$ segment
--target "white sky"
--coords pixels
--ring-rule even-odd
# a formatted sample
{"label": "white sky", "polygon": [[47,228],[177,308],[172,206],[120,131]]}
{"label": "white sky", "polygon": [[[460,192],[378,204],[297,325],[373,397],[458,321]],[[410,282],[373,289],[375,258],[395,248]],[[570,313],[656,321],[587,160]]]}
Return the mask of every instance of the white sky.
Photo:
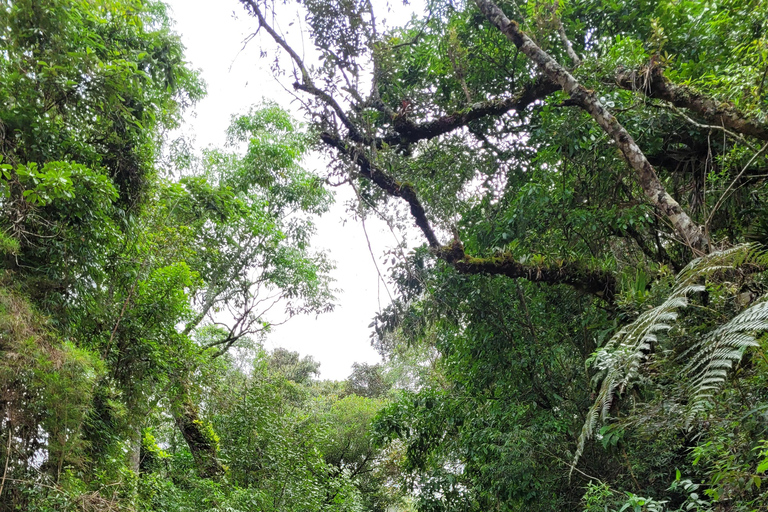
{"label": "white sky", "polygon": [[[292,97],[272,76],[269,65],[275,54],[271,51],[267,58],[260,58],[260,43],[257,37],[243,49],[243,40],[257,28],[256,20],[249,17],[238,0],[165,0],[171,7],[170,15],[175,21],[174,29],[181,37],[186,49],[186,56],[192,67],[200,69],[209,94],[187,116],[184,132],[194,137],[198,147],[224,146],[225,134],[231,115],[242,113],[263,98],[271,99],[294,113],[294,117],[301,120],[301,115],[292,103]],[[315,247],[327,249],[337,266],[333,274],[338,292],[336,311],[317,317],[295,317],[286,324],[275,328],[266,341],[266,348],[284,347],[313,357],[321,363],[321,378],[341,380],[349,376],[353,362],[379,362],[379,355],[370,347],[368,326],[379,307],[385,307],[389,301],[372,260],[361,223],[353,221],[343,222],[346,217],[343,204],[354,194],[350,187],[341,187],[336,190],[336,206],[317,222],[318,232],[314,242]],[[394,244],[393,236],[382,222],[370,218],[366,224],[374,255],[378,257]],[[265,49],[272,50],[275,44],[265,44]],[[310,156],[309,162],[321,160]],[[385,273],[385,267],[379,264],[379,268]]]}

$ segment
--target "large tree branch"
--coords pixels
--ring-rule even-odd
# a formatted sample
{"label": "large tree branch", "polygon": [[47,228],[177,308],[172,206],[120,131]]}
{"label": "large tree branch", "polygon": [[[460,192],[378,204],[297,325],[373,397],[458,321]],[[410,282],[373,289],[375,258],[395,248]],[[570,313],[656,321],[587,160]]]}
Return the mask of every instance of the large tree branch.
{"label": "large tree branch", "polygon": [[349,145],[334,135],[324,132],[320,137],[327,145],[334,148],[358,166],[361,175],[369,180],[389,195],[404,199],[409,205],[411,214],[433,250],[440,248],[440,244],[430,224],[425,211],[419,200],[413,187],[409,184],[400,182],[375,167],[363,152]]}
{"label": "large tree branch", "polygon": [[536,101],[544,98],[560,89],[559,85],[546,78],[540,77],[533,81],[517,94],[507,99],[487,101],[473,104],[470,108],[440,117],[431,121],[418,124],[409,119],[406,115],[398,114],[393,117],[393,124],[397,133],[385,137],[384,141],[390,144],[397,143],[411,143],[427,139],[431,139],[465,126],[472,121],[488,116],[500,116],[513,110],[520,112]]}
{"label": "large tree branch", "polygon": [[523,278],[532,282],[540,282],[548,284],[565,284],[597,296],[608,302],[613,302],[616,290],[616,281],[613,275],[605,271],[588,269],[582,265],[567,262],[556,265],[529,265],[518,262],[512,256],[507,254],[488,258],[479,258],[468,256],[458,238],[448,245],[441,245],[432,227],[414,188],[409,184],[399,182],[381,170],[376,168],[365,154],[332,134],[322,133],[321,138],[327,145],[334,148],[357,166],[361,176],[369,180],[390,196],[402,198],[409,204],[411,215],[427,240],[430,247],[436,256],[453,266],[459,273],[467,274],[500,275],[515,279]]}
{"label": "large tree branch", "polygon": [[652,65],[636,70],[623,70],[616,74],[616,82],[620,87],[630,90],[641,92],[649,97],[667,101],[677,107],[688,109],[696,113],[712,125],[720,126],[745,135],[768,141],[768,126],[753,119],[729,102],[721,101],[702,94],[687,86],[675,84],[663,76],[663,69],[657,65]]}
{"label": "large tree branch", "polygon": [[520,263],[510,253],[487,258],[477,258],[466,255],[459,243],[455,242],[442,258],[450,262],[459,273],[470,274],[501,275],[512,278],[523,278],[532,282],[542,282],[548,284],[567,284],[574,288],[597,296],[608,302],[613,302],[616,291],[616,281],[613,275],[605,271],[589,269],[577,262],[566,262],[554,265],[528,265]]}
{"label": "large tree branch", "polygon": [[707,252],[710,242],[703,231],[687,214],[665,189],[653,168],[630,134],[606,108],[598,99],[594,92],[585,88],[561,65],[540,47],[522,31],[516,22],[510,21],[499,7],[491,0],[474,0],[482,13],[516,46],[535,63],[544,75],[561,86],[564,91],[568,93],[574,102],[591,115],[616,144],[635,173],[646,196],[658,211],[668,219],[685,242],[697,252]]}
{"label": "large tree branch", "polygon": [[260,27],[265,29],[277,44],[283,48],[289,55],[301,72],[301,82],[296,82],[293,84],[296,89],[304,91],[316,97],[332,108],[344,126],[348,129],[350,138],[357,142],[366,143],[370,142],[363,135],[345,113],[341,106],[331,95],[317,87],[312,80],[310,74],[301,58],[285,40],[274,29],[267,21],[256,2],[253,0],[241,0],[247,9],[258,19]]}

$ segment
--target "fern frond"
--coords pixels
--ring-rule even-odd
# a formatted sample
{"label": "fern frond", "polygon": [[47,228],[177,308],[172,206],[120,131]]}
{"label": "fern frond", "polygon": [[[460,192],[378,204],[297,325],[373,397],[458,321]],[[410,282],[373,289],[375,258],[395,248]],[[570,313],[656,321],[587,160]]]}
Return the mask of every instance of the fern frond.
{"label": "fern frond", "polygon": [[695,417],[706,410],[715,394],[720,390],[726,379],[729,370],[742,359],[744,352],[751,347],[758,346],[754,333],[768,330],[768,296],[764,296],[762,299],[723,325],[709,332],[685,354],[690,354],[690,359],[683,370],[690,381],[688,385],[688,394],[690,398],[686,420],[686,427],[689,428]]}
{"label": "fern frond", "polygon": [[[752,265],[762,268],[768,267],[768,254],[755,244],[743,244],[728,249],[712,253],[692,261],[677,275],[675,287],[667,299],[660,305],[639,315],[635,321],[623,327],[595,354],[593,366],[602,377],[600,389],[594,403],[589,410],[580,434],[571,468],[571,474],[583,452],[586,441],[594,436],[598,423],[607,419],[616,394],[620,394],[640,376],[641,365],[657,340],[657,334],[670,330],[678,315],[678,311],[687,307],[690,294],[705,291],[704,279],[719,271]],[[689,371],[694,377],[697,395],[702,401],[712,395],[723,380],[734,362],[740,360],[743,350],[755,342],[745,331],[758,330],[764,321],[768,321],[768,305],[765,318],[760,310],[749,309],[711,333],[687,353],[693,354],[689,364]]]}
{"label": "fern frond", "polygon": [[641,365],[652,346],[657,340],[657,333],[669,330],[678,315],[677,310],[688,305],[687,294],[703,290],[703,286],[684,283],[684,286],[678,286],[664,303],[641,314],[635,321],[619,330],[595,355],[594,367],[603,372],[602,382],[596,399],[588,413],[577,443],[577,447],[571,467],[571,473],[582,453],[587,440],[593,437],[600,420],[604,421],[608,417],[611,406],[617,393],[622,393],[639,375]]}

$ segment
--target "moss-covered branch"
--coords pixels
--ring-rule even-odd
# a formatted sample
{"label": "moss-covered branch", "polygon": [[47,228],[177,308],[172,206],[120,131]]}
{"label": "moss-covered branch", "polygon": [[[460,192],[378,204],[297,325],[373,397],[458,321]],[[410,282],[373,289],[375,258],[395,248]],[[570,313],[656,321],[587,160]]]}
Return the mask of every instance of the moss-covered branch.
{"label": "moss-covered branch", "polygon": [[583,265],[568,262],[557,265],[546,265],[524,264],[507,255],[488,258],[477,258],[466,255],[461,241],[455,240],[450,244],[444,246],[440,244],[414,188],[409,184],[403,184],[376,167],[363,152],[333,134],[323,133],[320,138],[328,145],[358,166],[360,176],[369,180],[390,196],[402,198],[409,204],[411,214],[417,225],[421,230],[434,254],[451,265],[460,273],[471,274],[502,275],[514,279],[521,278],[534,282],[541,282],[549,284],[564,284],[589,293],[609,302],[613,301],[616,290],[616,279],[609,273],[603,271],[586,269]]}
{"label": "moss-covered branch", "polygon": [[437,255],[449,263],[460,273],[469,274],[500,275],[515,279],[522,278],[532,282],[539,282],[552,285],[559,284],[564,284],[596,296],[608,302],[613,302],[616,292],[617,285],[615,277],[611,273],[601,270],[590,269],[581,263],[575,262],[560,262],[553,264],[528,264],[519,262],[512,254],[505,253],[490,257],[475,257],[466,255],[460,242],[455,241],[450,244],[438,250]]}
{"label": "moss-covered branch", "polygon": [[194,459],[199,475],[204,478],[217,478],[223,474],[224,470],[218,458],[218,441],[215,434],[208,424],[204,423],[199,417],[198,407],[191,401],[185,385],[181,385],[173,402],[172,411],[175,422],[186,442]]}
{"label": "moss-covered branch", "polygon": [[659,65],[644,67],[638,70],[623,70],[616,74],[616,82],[621,88],[640,92],[649,97],[667,101],[677,107],[685,108],[694,112],[709,123],[745,135],[768,141],[768,125],[759,122],[752,118],[729,102],[718,100],[703,94],[690,87],[673,83],[663,75],[663,70]]}

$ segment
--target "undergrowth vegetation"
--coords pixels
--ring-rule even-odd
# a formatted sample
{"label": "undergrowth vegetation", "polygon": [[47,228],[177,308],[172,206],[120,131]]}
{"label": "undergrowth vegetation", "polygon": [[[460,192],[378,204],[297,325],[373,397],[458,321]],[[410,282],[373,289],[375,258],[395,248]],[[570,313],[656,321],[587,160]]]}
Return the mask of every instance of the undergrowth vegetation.
{"label": "undergrowth vegetation", "polygon": [[[251,39],[273,63],[273,72],[297,98],[293,115],[269,100],[233,117],[224,147],[194,152],[186,140],[167,140],[206,88],[188,62],[164,3],[155,0],[8,0],[0,2],[0,512],[470,511],[768,511],[768,3],[755,0],[530,0],[428,0],[408,19],[383,20],[390,6],[366,0],[240,0],[258,30]],[[321,380],[318,361],[284,349],[264,350],[264,342],[275,327],[298,315],[330,314],[335,307],[332,255],[313,248],[316,218],[331,208],[334,185],[354,188],[349,218],[380,217],[398,240],[386,255],[389,302],[372,316],[370,341],[384,359],[381,364],[355,364],[345,382]],[[287,26],[300,31],[315,53],[292,47]]]}

